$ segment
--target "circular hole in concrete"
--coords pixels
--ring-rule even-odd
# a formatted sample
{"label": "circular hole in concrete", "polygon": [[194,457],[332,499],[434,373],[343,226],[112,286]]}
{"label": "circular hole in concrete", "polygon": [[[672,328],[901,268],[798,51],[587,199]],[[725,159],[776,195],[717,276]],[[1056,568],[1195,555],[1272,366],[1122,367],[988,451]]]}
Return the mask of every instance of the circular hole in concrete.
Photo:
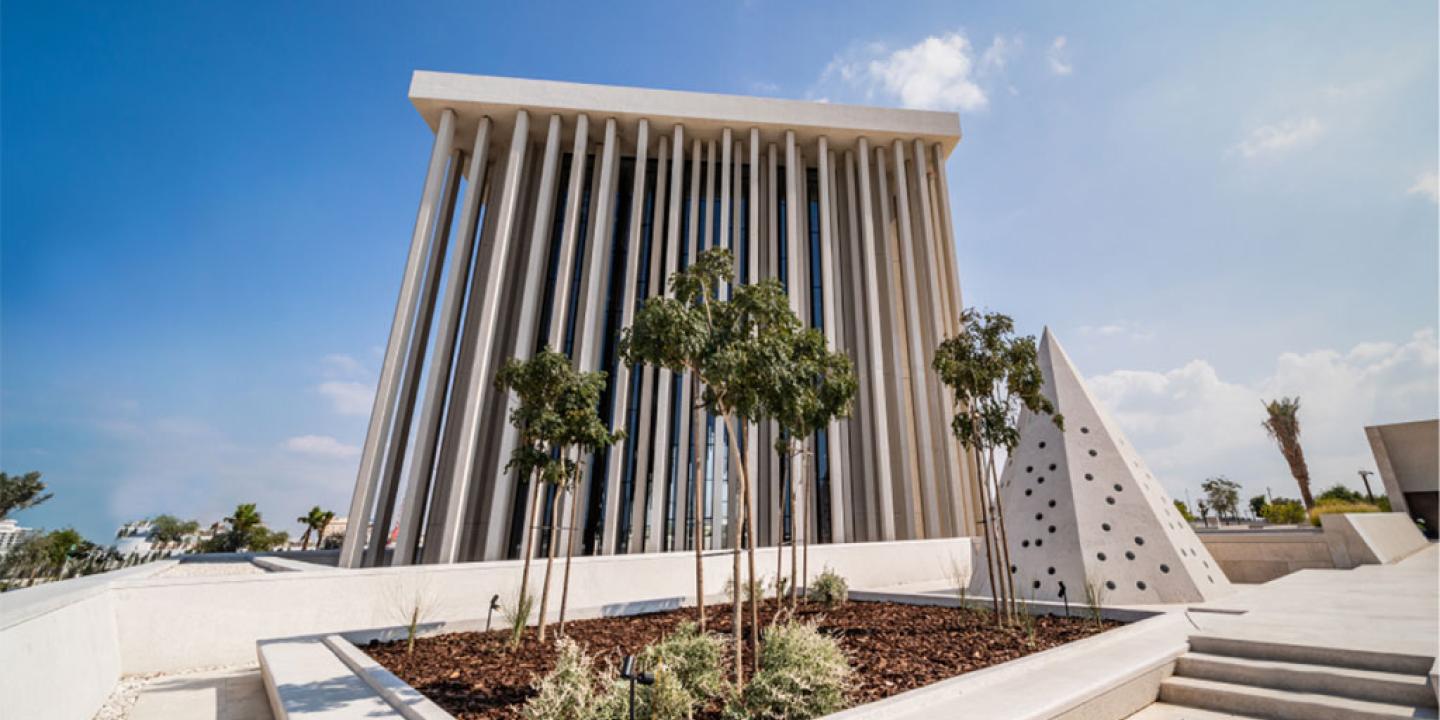
{"label": "circular hole in concrete", "polygon": [[1052,534],[1056,532],[1056,526],[1052,525],[1048,527],[1048,532]]}
{"label": "circular hole in concrete", "polygon": [[1035,518],[1038,521],[1043,520],[1043,513],[1036,513]]}
{"label": "circular hole in concrete", "polygon": [[1038,447],[1042,449],[1046,447],[1046,443],[1043,441],[1038,442]]}
{"label": "circular hole in concrete", "polygon": [[1091,457],[1095,457],[1098,456],[1098,452],[1094,449],[1092,449],[1088,451],[1088,453]]}
{"label": "circular hole in concrete", "polygon": [[1088,434],[1089,430],[1087,426],[1081,426],[1080,430],[1082,434]]}
{"label": "circular hole in concrete", "polygon": [[1047,574],[1050,575],[1054,575],[1055,573],[1055,569],[1054,567],[1051,567],[1047,568]]}
{"label": "circular hole in concrete", "polygon": [[1097,554],[1097,559],[1103,562],[1107,560],[1107,557],[1105,553],[1101,552]]}
{"label": "circular hole in concrete", "polygon": [[1010,572],[1014,575],[1017,571],[1017,566],[1013,565],[1011,565],[1010,568]]}
{"label": "circular hole in concrete", "polygon": [[1028,548],[1031,542],[1027,539],[1022,541],[1022,548]]}
{"label": "circular hole in concrete", "polygon": [[1052,499],[1048,502],[1048,506],[1052,508],[1056,507],[1056,501]]}
{"label": "circular hole in concrete", "polygon": [[1115,499],[1111,496],[1107,496],[1106,499],[1107,504],[1113,505],[1116,503]]}
{"label": "circular hole in concrete", "polygon": [[1049,471],[1054,471],[1057,469],[1057,465],[1053,463],[1048,466]]}
{"label": "circular hole in concrete", "polygon": [[1037,539],[1035,540],[1035,544],[1038,548],[1039,547],[1043,545],[1043,539]]}
{"label": "circular hole in concrete", "polygon": [[1162,564],[1159,566],[1161,572],[1167,574],[1171,571],[1169,567],[1168,564]]}
{"label": "circular hole in concrete", "polygon": [[1033,491],[1032,489],[1026,489],[1024,493],[1026,497],[1027,496],[1031,496]]}
{"label": "circular hole in concrete", "polygon": [[1124,485],[1117,483],[1113,485],[1113,489],[1117,492],[1123,492],[1123,486]]}
{"label": "circular hole in concrete", "polygon": [[1128,560],[1134,560],[1136,556],[1135,555],[1132,551],[1126,551],[1125,555]]}
{"label": "circular hole in concrete", "polygon": [[1034,582],[1033,580],[1032,586],[1034,589],[1038,589],[1041,587],[1041,583],[1039,580],[1035,580]]}
{"label": "circular hole in concrete", "polygon": [[1094,476],[1090,473],[1086,473],[1084,476],[1087,481],[1092,481],[1094,480]]}
{"label": "circular hole in concrete", "polygon": [[1102,523],[1102,530],[1109,532],[1111,529],[1111,525],[1108,523]]}
{"label": "circular hole in concrete", "polygon": [[1038,476],[1040,477],[1037,477],[1037,484],[1043,484],[1045,480],[1046,479],[1042,476]]}
{"label": "circular hole in concrete", "polygon": [[1144,541],[1143,537],[1138,536],[1134,538],[1134,540],[1135,544],[1144,546]]}
{"label": "circular hole in concrete", "polygon": [[1144,581],[1137,581],[1136,585],[1139,590],[1146,590],[1147,586]]}
{"label": "circular hole in concrete", "polygon": [[1117,586],[1114,581],[1106,581],[1106,585],[1107,589],[1111,590],[1115,590]]}
{"label": "circular hole in concrete", "polygon": [[1026,472],[1029,473],[1033,472],[1033,466],[1027,466],[1026,468]]}

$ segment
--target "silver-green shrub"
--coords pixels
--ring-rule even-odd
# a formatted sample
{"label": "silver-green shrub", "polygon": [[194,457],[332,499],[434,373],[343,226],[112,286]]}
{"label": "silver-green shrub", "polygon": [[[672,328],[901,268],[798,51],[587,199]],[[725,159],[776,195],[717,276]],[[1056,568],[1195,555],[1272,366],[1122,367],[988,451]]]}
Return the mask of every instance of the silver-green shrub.
{"label": "silver-green shrub", "polygon": [[687,622],[678,626],[675,631],[659,642],[646,648],[640,656],[646,667],[658,677],[667,674],[673,674],[683,689],[692,696],[698,705],[721,692],[725,682],[722,670],[725,654],[724,642],[717,635],[700,633],[695,623]]}
{"label": "silver-green shrub", "polygon": [[760,653],[759,669],[738,698],[738,707],[732,705],[728,714],[739,717],[800,720],[822,716],[843,709],[851,671],[845,656],[836,641],[820,633],[815,625],[791,621],[773,626],[766,632]]}
{"label": "silver-green shrub", "polygon": [[522,710],[522,716],[527,720],[593,720],[601,698],[596,694],[593,661],[573,640],[563,637],[557,641],[559,654],[555,668],[536,685],[537,695],[528,700]]}
{"label": "silver-green shrub", "polygon": [[811,599],[824,604],[828,608],[835,608],[845,603],[848,599],[848,583],[844,578],[832,569],[827,567],[812,583],[807,595]]}

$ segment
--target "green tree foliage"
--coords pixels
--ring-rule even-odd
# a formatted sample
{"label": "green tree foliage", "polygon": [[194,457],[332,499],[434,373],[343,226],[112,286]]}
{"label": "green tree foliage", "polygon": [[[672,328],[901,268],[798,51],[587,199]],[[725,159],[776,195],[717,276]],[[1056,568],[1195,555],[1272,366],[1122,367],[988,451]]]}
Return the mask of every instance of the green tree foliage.
{"label": "green tree foliage", "polygon": [[1283,498],[1277,498],[1262,508],[1262,517],[1271,524],[1284,525],[1298,524],[1305,521],[1307,513],[1302,503],[1296,500]]}
{"label": "green tree foliage", "polygon": [[1316,497],[1317,504],[1329,501],[1333,502],[1360,503],[1366,503],[1370,501],[1363,493],[1353,490],[1341,484],[1335,484]]}
{"label": "green tree foliage", "polygon": [[302,545],[302,550],[308,550],[310,539],[313,533],[318,547],[323,537],[324,530],[333,519],[335,514],[331,511],[324,511],[318,505],[313,507],[306,515],[297,518],[297,522],[303,525],[305,529],[301,539]]}
{"label": "green tree foliage", "polygon": [[196,534],[200,528],[198,522],[193,520],[183,521],[173,515],[163,514],[151,519],[150,537],[153,543],[166,548],[175,546],[183,542],[186,537]]}
{"label": "green tree foliage", "polygon": [[[719,299],[718,289],[733,279],[733,255],[724,249],[712,249],[698,255],[693,264],[669,278],[670,296],[648,299],[620,339],[620,357],[631,366],[646,364],[690,374],[699,384],[699,404],[717,415],[725,425],[734,464],[740,470],[740,528],[733,547],[734,577],[740,577],[741,550],[747,548],[750,582],[756,581],[755,550],[746,509],[751,505],[751,469],[739,452],[739,429],[743,424],[771,418],[798,426],[845,412],[854,389],[853,373],[845,356],[827,351],[821,334],[807,329],[791,309],[785,290],[775,279],[733,287],[729,299]],[[739,671],[742,583],[733,586],[736,667]],[[750,612],[750,640],[753,650],[758,651],[758,613],[752,602]],[[697,539],[697,596],[704,596],[699,554],[704,544]],[[797,430],[792,437],[805,437]]]}
{"label": "green tree foliage", "polygon": [[228,527],[217,533],[200,547],[203,552],[265,552],[285,544],[288,540],[288,533],[271,531],[264,526],[262,517],[254,503],[239,504],[231,516],[225,518],[224,522]]}
{"label": "green tree foliage", "polygon": [[1249,506],[1254,517],[1259,518],[1263,518],[1263,510],[1269,501],[1263,493],[1259,495],[1253,496],[1249,499]]}
{"label": "green tree foliage", "polygon": [[[519,441],[506,467],[532,479],[533,487],[520,592],[527,593],[532,552],[534,516],[540,501],[538,488],[541,481],[556,488],[555,500],[551,504],[549,547],[544,583],[539,598],[540,608],[539,637],[543,642],[546,634],[549,591],[558,542],[559,515],[563,493],[572,489],[578,479],[583,457],[618,440],[622,434],[611,432],[598,415],[598,405],[606,383],[604,372],[578,373],[567,356],[545,347],[529,360],[510,359],[497,374],[495,384],[498,389],[516,394],[518,401],[509,420],[518,429]],[[567,589],[573,541],[567,549],[566,574]],[[562,623],[565,598],[562,593]],[[570,504],[578,509],[578,499]]]}
{"label": "green tree foliage", "polygon": [[28,509],[47,501],[53,497],[53,493],[45,493],[46,485],[41,479],[41,472],[29,472],[22,475],[12,476],[0,471],[0,520],[6,519],[10,513]]}
{"label": "green tree foliage", "polygon": [[1173,502],[1176,509],[1184,520],[1187,522],[1195,522],[1196,518],[1191,512],[1186,504],[1180,500],[1174,500]]}
{"label": "green tree foliage", "polygon": [[1019,417],[1021,410],[1051,416],[1055,426],[1063,429],[1063,417],[1055,413],[1053,405],[1042,393],[1043,375],[1038,364],[1038,348],[1034,336],[1015,336],[1013,319],[1000,313],[982,313],[972,308],[963,312],[961,334],[947,339],[938,347],[932,363],[941,380],[952,390],[957,405],[951,428],[967,449],[971,450],[983,471],[975,474],[987,519],[985,523],[987,564],[998,619],[1002,604],[1005,618],[1016,617],[1013,573],[1006,571],[1010,564],[1003,506],[998,492],[991,492],[998,487],[996,450],[1012,451],[1019,441]]}
{"label": "green tree foliage", "polygon": [[1222,519],[1228,515],[1233,519],[1238,516],[1240,485],[1223,476],[1208,478],[1201,483],[1201,488],[1205,495],[1207,503],[1216,513],[1218,518]]}
{"label": "green tree foliage", "polygon": [[1298,413],[1300,406],[1300,397],[1291,398],[1285,397],[1264,404],[1268,418],[1261,423],[1271,438],[1275,440],[1297,483],[1304,506],[1307,511],[1314,507],[1315,502],[1311,494],[1308,469],[1300,443],[1301,428]]}

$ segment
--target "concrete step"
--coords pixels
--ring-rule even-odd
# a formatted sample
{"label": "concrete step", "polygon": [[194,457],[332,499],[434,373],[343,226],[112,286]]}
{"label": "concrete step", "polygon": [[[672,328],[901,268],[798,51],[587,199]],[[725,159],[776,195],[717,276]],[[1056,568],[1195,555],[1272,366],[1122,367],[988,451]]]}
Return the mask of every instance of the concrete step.
{"label": "concrete step", "polygon": [[1157,702],[1152,704],[1134,715],[1129,716],[1126,720],[1264,720],[1253,716],[1221,712]]}
{"label": "concrete step", "polygon": [[1423,675],[1405,674],[1329,666],[1224,656],[1192,652],[1179,657],[1175,675],[1186,677],[1297,692],[1335,695],[1355,699],[1432,708],[1436,707],[1436,698]]}
{"label": "concrete step", "polygon": [[1296,644],[1255,638],[1245,638],[1228,635],[1200,633],[1190,636],[1189,642],[1192,652],[1261,660],[1318,665],[1393,673],[1421,675],[1427,674],[1435,658],[1409,654]]}
{"label": "concrete step", "polygon": [[1437,715],[1434,709],[1361,700],[1317,693],[1306,693],[1247,686],[1196,678],[1172,677],[1162,682],[1159,695],[1160,702],[1221,712],[1248,715],[1269,720],[1365,720],[1436,719]]}

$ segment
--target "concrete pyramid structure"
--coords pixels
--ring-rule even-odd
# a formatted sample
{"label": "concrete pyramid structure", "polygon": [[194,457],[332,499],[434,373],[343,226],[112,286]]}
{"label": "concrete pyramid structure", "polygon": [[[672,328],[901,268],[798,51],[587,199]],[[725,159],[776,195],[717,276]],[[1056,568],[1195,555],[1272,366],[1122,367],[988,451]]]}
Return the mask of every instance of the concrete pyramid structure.
{"label": "concrete pyramid structure", "polygon": [[[1084,605],[1089,587],[1104,605],[1176,603],[1210,600],[1232,592],[1227,578],[1134,449],[1092,397],[1067,355],[1047,328],[1039,344],[1038,359],[1045,381],[1043,391],[1064,419],[1063,432],[1049,417],[1023,412],[1019,420],[1020,442],[1009,458],[999,481],[1008,538],[1010,566],[1018,599],[1058,600],[1062,581],[1071,606]],[[968,593],[988,597],[991,593],[982,547],[975,563]]]}

